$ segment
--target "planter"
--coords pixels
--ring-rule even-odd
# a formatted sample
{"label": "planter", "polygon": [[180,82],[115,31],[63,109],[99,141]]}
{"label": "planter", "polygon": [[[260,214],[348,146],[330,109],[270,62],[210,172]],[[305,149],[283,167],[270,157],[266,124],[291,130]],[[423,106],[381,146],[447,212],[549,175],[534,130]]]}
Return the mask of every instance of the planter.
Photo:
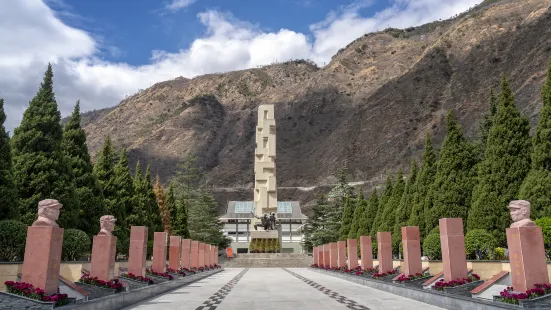
{"label": "planter", "polygon": [[528,299],[519,301],[519,305],[516,305],[500,301],[500,296],[493,296],[493,301],[496,302],[513,306],[516,306],[520,308],[539,308],[546,309],[551,308],[551,294],[546,295],[542,296],[532,299]]}
{"label": "planter", "polygon": [[75,282],[76,285],[81,287],[83,288],[90,293],[87,300],[91,300],[107,296],[116,294],[118,292],[114,289],[104,288],[97,286],[84,283],[80,282]]}
{"label": "planter", "polygon": [[170,281],[169,279],[164,277],[158,276],[156,276],[152,274],[146,274],[146,276],[154,280],[156,283],[161,282],[165,282]]}
{"label": "planter", "polygon": [[393,283],[401,285],[410,286],[415,286],[420,287],[424,282],[432,277],[430,274],[429,276],[425,276],[420,278],[408,281],[402,282],[397,281],[393,281]]}
{"label": "planter", "polygon": [[466,284],[453,287],[445,287],[443,291],[444,292],[450,294],[460,295],[462,296],[471,297],[472,295],[471,291],[475,288],[485,282],[482,280],[478,280],[480,281],[474,281]]}
{"label": "planter", "polygon": [[55,308],[55,303],[51,302],[47,302],[41,301],[34,299],[29,298],[19,295],[0,291],[0,310],[17,309],[36,309],[40,310],[53,309]]}

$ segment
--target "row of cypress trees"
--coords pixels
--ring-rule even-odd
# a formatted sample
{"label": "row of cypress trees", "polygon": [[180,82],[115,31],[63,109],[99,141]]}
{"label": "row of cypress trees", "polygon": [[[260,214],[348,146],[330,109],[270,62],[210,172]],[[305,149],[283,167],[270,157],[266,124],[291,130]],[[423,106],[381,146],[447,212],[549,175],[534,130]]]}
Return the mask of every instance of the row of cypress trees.
{"label": "row of cypress trees", "polygon": [[[449,111],[446,120],[447,133],[439,153],[433,148],[429,132],[427,133],[420,168],[415,160],[411,163],[410,177],[405,180],[401,170],[393,177],[389,176],[382,192],[373,191],[368,199],[364,198],[361,191],[356,197],[350,196],[344,205],[340,221],[323,214],[314,215],[308,233],[311,246],[367,235],[375,236],[378,231],[392,231],[395,252],[399,251],[402,226],[419,226],[422,237],[438,230],[438,219],[449,217],[462,217],[468,231],[482,229],[491,233],[499,246],[506,246],[505,230],[511,222],[507,206],[510,201],[517,199],[530,200],[532,207],[532,218],[551,217],[551,61],[546,80],[542,88],[542,105],[539,122],[531,138],[528,118],[521,115],[515,104],[515,99],[507,80],[502,76],[500,96],[491,92],[489,112],[480,123],[477,140],[471,142],[464,136],[461,127]],[[311,237],[328,225],[339,231],[338,237],[334,235],[323,239]],[[318,206],[328,205],[326,199],[320,199],[313,210],[328,210]]]}
{"label": "row of cypress trees", "polygon": [[53,70],[49,64],[43,81],[36,95],[25,112],[20,126],[16,128],[11,140],[3,125],[6,119],[3,107],[4,100],[0,99],[0,220],[12,219],[19,220],[29,226],[36,218],[38,201],[52,197],[64,205],[58,221],[61,227],[81,229],[89,235],[95,235],[99,229],[98,220],[102,215],[111,214],[117,218],[116,234],[123,242],[129,238],[129,225],[142,225],[150,227],[150,231],[175,230],[184,237],[189,237],[187,210],[183,204],[177,206],[174,187],[170,186],[166,195],[158,178],[154,191],[149,165],[144,175],[138,162],[134,176],[130,172],[126,150],[117,153],[113,148],[111,140],[108,136],[93,166],[86,143],[86,135],[81,126],[80,105],[78,101],[71,116],[65,126],[61,126],[61,118],[53,89]]}

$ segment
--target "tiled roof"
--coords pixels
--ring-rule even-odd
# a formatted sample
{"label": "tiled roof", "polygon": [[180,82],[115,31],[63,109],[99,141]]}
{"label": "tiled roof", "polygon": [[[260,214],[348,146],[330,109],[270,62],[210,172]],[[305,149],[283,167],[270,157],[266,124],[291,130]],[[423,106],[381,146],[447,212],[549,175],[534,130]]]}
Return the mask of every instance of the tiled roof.
{"label": "tiled roof", "polygon": [[[254,202],[250,201],[229,201],[226,212],[223,216],[219,217],[222,219],[249,219],[255,217],[250,213],[253,212],[254,214]],[[278,201],[278,211],[276,215],[277,219],[307,219],[307,216],[301,213],[300,203],[297,201]]]}

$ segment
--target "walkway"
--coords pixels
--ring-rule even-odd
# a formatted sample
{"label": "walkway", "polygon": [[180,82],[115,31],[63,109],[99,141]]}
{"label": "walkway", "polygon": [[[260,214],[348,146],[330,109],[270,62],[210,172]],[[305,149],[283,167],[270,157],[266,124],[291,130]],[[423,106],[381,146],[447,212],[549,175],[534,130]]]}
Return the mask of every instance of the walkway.
{"label": "walkway", "polygon": [[414,310],[418,309],[427,310],[442,309],[433,306],[363,286],[302,268],[291,268],[287,269],[275,268],[257,268],[253,269],[229,268],[222,272],[172,292],[145,302],[128,309],[151,310],[176,309],[183,310],[219,310],[278,309],[323,309],[384,310],[401,309]]}

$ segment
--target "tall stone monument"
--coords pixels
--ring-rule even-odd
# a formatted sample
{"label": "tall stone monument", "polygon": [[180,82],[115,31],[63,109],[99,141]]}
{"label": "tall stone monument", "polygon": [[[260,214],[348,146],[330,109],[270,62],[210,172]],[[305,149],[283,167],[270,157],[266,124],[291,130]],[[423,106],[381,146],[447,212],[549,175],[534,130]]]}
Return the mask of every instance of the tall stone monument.
{"label": "tall stone monument", "polygon": [[254,202],[255,206],[255,216],[259,217],[272,212],[277,213],[277,193],[276,170],[275,162],[276,156],[276,132],[274,110],[274,105],[260,105],[258,108],[258,123],[256,129],[256,143],[254,168],[255,176]]}
{"label": "tall stone monument", "polygon": [[57,292],[62,250],[63,237],[64,229],[59,227],[56,221],[58,219],[62,205],[57,200],[49,199],[39,201],[38,208],[38,219],[28,228],[26,242],[23,266],[22,267],[22,282],[30,283],[35,287],[43,289],[48,296]]}

